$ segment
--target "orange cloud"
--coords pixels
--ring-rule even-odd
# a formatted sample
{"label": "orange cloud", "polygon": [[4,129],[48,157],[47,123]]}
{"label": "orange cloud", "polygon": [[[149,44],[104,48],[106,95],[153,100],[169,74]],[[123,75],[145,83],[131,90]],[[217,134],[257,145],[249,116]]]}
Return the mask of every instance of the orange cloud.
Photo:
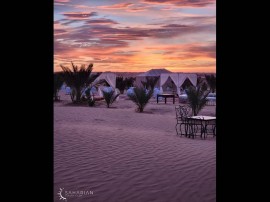
{"label": "orange cloud", "polygon": [[119,3],[121,4],[117,4],[105,6],[100,6],[97,8],[106,9],[121,9],[126,8],[133,5],[132,3]]}
{"label": "orange cloud", "polygon": [[82,12],[65,12],[67,13],[63,13],[61,14],[67,17],[70,19],[86,19],[93,16],[97,16],[97,13],[95,12],[86,13]]}
{"label": "orange cloud", "polygon": [[175,6],[182,7],[204,7],[210,4],[216,3],[215,2],[215,0],[142,0],[142,2],[150,4],[161,4],[159,5],[167,4],[171,4]]}
{"label": "orange cloud", "polygon": [[[110,5],[97,1],[74,1],[72,5],[66,6],[62,6],[56,11],[57,15],[54,24],[54,67],[55,71],[61,71],[60,64],[70,65],[70,61],[80,64],[94,63],[94,71],[142,72],[154,68],[166,68],[174,72],[215,72],[216,65],[215,34],[215,14],[211,11],[209,15],[199,14],[202,9],[203,5],[211,4],[215,0],[200,0],[196,1],[182,0],[178,1],[168,0],[163,1],[155,0],[145,0],[131,1],[131,4],[121,0],[119,4]],[[189,5],[189,7],[197,7],[196,11],[186,12],[184,8],[179,11],[180,7],[185,7],[184,5]],[[83,3],[86,5],[79,4],[75,5],[74,3]]]}
{"label": "orange cloud", "polygon": [[[215,72],[215,58],[209,56],[215,44],[211,43],[207,47],[207,44],[193,44],[177,45],[173,46],[159,45],[146,48],[143,44],[131,48],[119,50],[118,48],[98,49],[86,48],[85,50],[77,48],[72,50],[72,51],[65,49],[64,54],[55,57],[56,64],[55,65],[55,69],[61,70],[59,64],[69,63],[71,60],[80,64],[91,62],[95,64],[95,71],[103,71],[107,70],[136,72],[146,71],[152,68],[166,68],[172,71],[193,72]],[[202,52],[195,54],[188,51],[198,51],[201,50]],[[129,50],[131,51],[124,51]]]}

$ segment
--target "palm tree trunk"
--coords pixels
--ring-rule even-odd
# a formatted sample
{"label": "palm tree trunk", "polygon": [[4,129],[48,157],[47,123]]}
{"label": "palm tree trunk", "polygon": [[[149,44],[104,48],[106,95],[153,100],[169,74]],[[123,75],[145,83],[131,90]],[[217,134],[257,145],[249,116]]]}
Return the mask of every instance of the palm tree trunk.
{"label": "palm tree trunk", "polygon": [[80,102],[81,98],[81,94],[80,89],[76,89],[76,101],[77,103]]}
{"label": "palm tree trunk", "polygon": [[194,116],[197,116],[199,111],[198,108],[198,106],[197,106],[194,111]]}
{"label": "palm tree trunk", "polygon": [[197,109],[195,108],[191,110],[193,111],[192,112],[193,116],[197,116]]}

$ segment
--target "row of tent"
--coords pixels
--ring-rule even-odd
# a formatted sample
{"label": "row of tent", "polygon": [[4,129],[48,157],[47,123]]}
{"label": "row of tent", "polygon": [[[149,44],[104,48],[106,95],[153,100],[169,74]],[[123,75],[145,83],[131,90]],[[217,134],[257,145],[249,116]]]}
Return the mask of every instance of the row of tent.
{"label": "row of tent", "polygon": [[[176,90],[177,94],[181,95],[181,88],[183,84],[186,80],[189,80],[192,85],[195,86],[197,85],[197,74],[183,73],[173,73],[165,69],[152,69],[144,73],[136,75],[136,80],[134,84],[134,85],[138,86],[142,85],[141,81],[146,81],[147,76],[148,77],[159,77],[159,78],[155,87],[160,89],[161,92],[165,92],[168,88],[169,86],[172,87]],[[116,79],[117,75],[116,73],[108,72],[102,72],[96,79],[93,83],[94,85],[100,81],[101,80],[105,80],[114,90],[116,87]],[[102,87],[101,85],[98,89],[98,93],[101,97],[102,95],[101,89]]]}

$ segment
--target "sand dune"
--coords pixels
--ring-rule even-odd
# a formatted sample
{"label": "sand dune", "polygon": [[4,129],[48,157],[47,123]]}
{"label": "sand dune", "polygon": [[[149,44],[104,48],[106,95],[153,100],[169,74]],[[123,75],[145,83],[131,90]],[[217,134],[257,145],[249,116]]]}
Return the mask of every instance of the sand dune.
{"label": "sand dune", "polygon": [[[67,100],[55,104],[54,111],[54,179],[55,201],[60,201],[57,193],[61,187],[67,190],[91,190],[95,194],[81,197],[69,197],[67,201],[123,202],[149,202],[154,201],[167,202],[216,202],[216,140],[210,135],[205,141],[199,138],[193,139],[177,136],[175,130],[175,115],[174,106],[169,100],[167,104],[156,104],[154,99],[145,109],[145,113],[135,113],[135,106],[132,102],[121,97],[119,101],[113,104],[114,108],[108,109],[102,102],[98,107],[66,106]],[[204,115],[215,115],[215,106],[208,106],[200,113]],[[69,98],[61,95],[62,100]]]}

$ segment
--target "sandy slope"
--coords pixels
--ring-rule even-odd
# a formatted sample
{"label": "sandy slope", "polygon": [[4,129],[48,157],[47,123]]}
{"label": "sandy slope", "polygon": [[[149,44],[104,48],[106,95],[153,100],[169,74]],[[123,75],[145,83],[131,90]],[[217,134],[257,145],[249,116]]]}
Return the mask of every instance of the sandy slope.
{"label": "sandy slope", "polygon": [[[199,138],[191,139],[177,136],[175,130],[175,115],[174,106],[170,101],[166,104],[156,104],[154,99],[145,109],[145,113],[135,113],[135,106],[132,102],[122,97],[117,103],[113,104],[113,108],[107,109],[101,101],[98,107],[83,107],[67,106],[66,103],[71,101],[63,101],[54,105],[54,161],[55,201],[60,201],[57,194],[60,187],[67,191],[75,191],[92,190],[94,195],[67,197],[67,202],[76,201],[148,202],[152,201],[169,202],[214,202],[216,198],[216,140],[210,135],[205,141]],[[199,114],[208,115],[215,115],[215,106],[208,106]],[[61,99],[69,99],[62,94]]]}

